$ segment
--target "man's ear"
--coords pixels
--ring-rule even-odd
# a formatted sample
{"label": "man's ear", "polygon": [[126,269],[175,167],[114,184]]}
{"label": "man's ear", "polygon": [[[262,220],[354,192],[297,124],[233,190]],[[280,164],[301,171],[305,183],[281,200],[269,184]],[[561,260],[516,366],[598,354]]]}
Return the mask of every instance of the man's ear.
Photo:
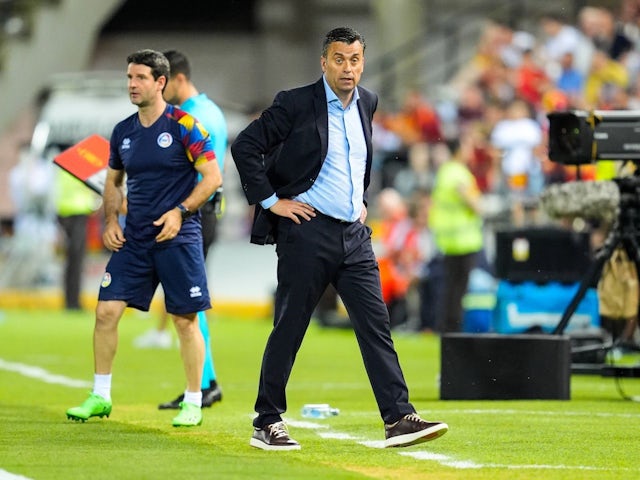
{"label": "man's ear", "polygon": [[183,73],[178,73],[175,75],[175,79],[179,82],[177,83],[183,84],[188,82],[188,80],[185,74]]}

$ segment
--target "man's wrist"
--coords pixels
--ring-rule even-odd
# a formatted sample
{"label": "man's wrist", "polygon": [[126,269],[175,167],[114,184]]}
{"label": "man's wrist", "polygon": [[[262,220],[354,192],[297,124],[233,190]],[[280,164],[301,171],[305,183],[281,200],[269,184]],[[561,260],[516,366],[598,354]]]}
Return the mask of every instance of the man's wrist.
{"label": "man's wrist", "polygon": [[275,193],[266,199],[259,202],[263,209],[267,210],[273,206],[279,199]]}
{"label": "man's wrist", "polygon": [[175,207],[180,211],[182,219],[184,220],[192,216],[194,214],[190,210],[181,203]]}

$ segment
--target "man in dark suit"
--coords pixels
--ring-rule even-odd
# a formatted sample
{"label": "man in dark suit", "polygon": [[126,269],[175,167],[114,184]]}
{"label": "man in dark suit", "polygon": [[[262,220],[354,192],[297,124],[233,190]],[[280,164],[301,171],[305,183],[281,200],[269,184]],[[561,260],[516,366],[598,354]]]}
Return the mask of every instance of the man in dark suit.
{"label": "man in dark suit", "polygon": [[369,182],[372,158],[371,127],[378,96],[358,85],[364,66],[365,40],[359,33],[349,28],[336,28],[326,35],[321,56],[322,78],[313,84],[278,93],[273,103],[237,137],[231,148],[248,202],[256,205],[251,243],[276,243],[278,284],[275,298],[274,327],[268,340],[263,357],[251,446],[267,450],[297,450],[301,446],[290,437],[281,416],[286,410],[286,384],[315,306],[328,285],[333,284],[345,305],[353,326],[373,391],[385,426],[386,446],[405,446],[437,438],[448,430],[446,423],[425,421],[418,416],[408,398],[408,391],[391,338],[388,313],[382,297],[378,267],[371,243],[371,229],[364,224],[366,216],[365,195]]}

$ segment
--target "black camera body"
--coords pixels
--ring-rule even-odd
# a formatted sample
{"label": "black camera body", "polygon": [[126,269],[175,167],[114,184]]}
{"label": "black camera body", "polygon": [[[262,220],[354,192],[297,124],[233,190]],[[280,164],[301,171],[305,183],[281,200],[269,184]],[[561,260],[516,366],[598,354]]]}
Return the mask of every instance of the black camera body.
{"label": "black camera body", "polygon": [[640,110],[595,110],[590,112],[578,110],[550,112],[547,116],[550,122],[549,129],[549,158],[555,162],[568,165],[579,165],[592,163],[598,160],[621,160],[640,161]]}

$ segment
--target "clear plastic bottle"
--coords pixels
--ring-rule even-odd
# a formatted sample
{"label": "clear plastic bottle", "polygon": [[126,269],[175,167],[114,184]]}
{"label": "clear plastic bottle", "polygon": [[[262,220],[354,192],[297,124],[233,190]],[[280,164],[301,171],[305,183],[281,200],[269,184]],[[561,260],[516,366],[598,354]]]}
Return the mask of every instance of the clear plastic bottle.
{"label": "clear plastic bottle", "polygon": [[323,419],[328,417],[335,416],[339,414],[339,409],[331,407],[329,404],[306,404],[302,407],[301,414],[303,418]]}

